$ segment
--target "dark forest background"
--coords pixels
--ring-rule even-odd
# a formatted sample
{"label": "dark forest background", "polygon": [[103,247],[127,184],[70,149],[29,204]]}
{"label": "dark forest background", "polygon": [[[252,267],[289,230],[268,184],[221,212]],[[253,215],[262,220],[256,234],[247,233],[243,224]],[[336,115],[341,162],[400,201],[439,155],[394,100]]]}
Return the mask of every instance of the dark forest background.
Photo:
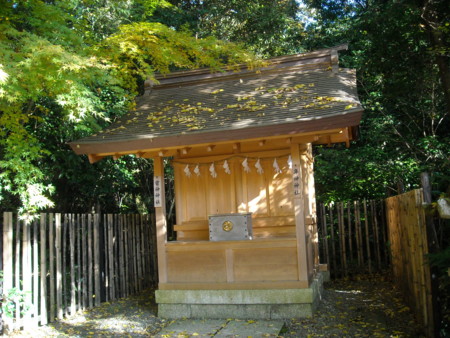
{"label": "dark forest background", "polygon": [[[91,165],[86,157],[74,155],[67,142],[96,132],[131,109],[146,77],[155,73],[199,66],[219,66],[210,60],[198,60],[192,63],[179,62],[178,50],[193,48],[200,42],[209,47],[219,40],[232,43],[238,62],[247,50],[262,58],[298,53],[348,43],[350,49],[340,54],[341,66],[357,69],[359,97],[365,109],[357,140],[348,149],[343,145],[314,148],[317,197],[320,202],[381,198],[420,186],[420,172],[432,172],[434,195],[448,194],[450,158],[450,70],[449,65],[450,27],[449,8],[446,1],[422,0],[355,0],[349,1],[307,0],[302,3],[290,0],[214,0],[208,1],[116,0],[22,1],[0,0],[0,210],[76,212],[148,212],[152,210],[152,161],[128,156],[115,160],[107,159]],[[170,166],[166,166],[168,191],[171,195],[172,178]],[[169,195],[168,210],[173,214],[173,198]],[[158,41],[149,47],[145,43],[154,38]]]}

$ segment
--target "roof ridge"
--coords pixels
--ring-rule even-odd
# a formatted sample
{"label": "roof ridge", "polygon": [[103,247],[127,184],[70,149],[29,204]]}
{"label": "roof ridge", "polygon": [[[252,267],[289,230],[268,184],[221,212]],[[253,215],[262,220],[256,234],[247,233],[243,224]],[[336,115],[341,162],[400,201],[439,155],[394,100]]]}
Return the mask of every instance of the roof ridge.
{"label": "roof ridge", "polygon": [[222,79],[226,77],[245,76],[266,72],[274,72],[281,71],[286,68],[302,68],[302,66],[306,68],[314,68],[318,69],[332,67],[333,69],[337,67],[338,61],[337,55],[338,51],[348,49],[348,44],[342,44],[336,46],[304,53],[283,56],[267,59],[269,63],[267,66],[257,69],[250,69],[247,64],[242,64],[235,67],[241,71],[223,69],[223,71],[212,72],[210,68],[205,68],[183,71],[177,71],[169,74],[155,76],[159,83],[155,83],[148,79],[145,84],[147,88],[150,87],[159,87],[170,86],[178,84],[189,84],[197,82],[209,81],[217,79]]}

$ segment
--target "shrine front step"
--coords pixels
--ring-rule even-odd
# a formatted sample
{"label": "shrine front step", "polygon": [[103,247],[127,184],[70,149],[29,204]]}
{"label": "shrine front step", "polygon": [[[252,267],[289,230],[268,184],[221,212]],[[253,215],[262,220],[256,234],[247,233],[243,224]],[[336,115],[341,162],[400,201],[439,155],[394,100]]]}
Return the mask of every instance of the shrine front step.
{"label": "shrine front step", "polygon": [[158,317],[174,319],[184,318],[207,319],[225,319],[229,318],[244,319],[278,319],[311,317],[319,304],[323,288],[323,276],[319,273],[309,288],[301,289],[277,289],[255,290],[156,290],[156,301],[158,305]]}

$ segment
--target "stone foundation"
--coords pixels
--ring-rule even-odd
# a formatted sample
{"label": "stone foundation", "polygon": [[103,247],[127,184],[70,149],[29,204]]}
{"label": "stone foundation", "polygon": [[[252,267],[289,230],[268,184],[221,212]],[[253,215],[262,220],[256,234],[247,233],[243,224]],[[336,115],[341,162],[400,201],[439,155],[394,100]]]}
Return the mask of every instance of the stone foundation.
{"label": "stone foundation", "polygon": [[194,318],[217,319],[235,318],[242,319],[275,319],[311,317],[319,304],[323,288],[323,274],[319,273],[307,289],[279,289],[257,290],[156,290],[156,301],[158,305],[158,316],[162,318]]}

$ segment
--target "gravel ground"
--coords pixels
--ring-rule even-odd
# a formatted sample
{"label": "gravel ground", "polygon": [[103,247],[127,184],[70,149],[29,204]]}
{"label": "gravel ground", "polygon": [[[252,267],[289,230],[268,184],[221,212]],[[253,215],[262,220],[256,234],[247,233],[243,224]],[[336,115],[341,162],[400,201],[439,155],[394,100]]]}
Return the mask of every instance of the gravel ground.
{"label": "gravel ground", "polygon": [[[322,301],[316,313],[311,319],[288,319],[279,336],[281,337],[422,337],[420,328],[415,321],[409,309],[404,303],[399,294],[385,274],[351,278],[326,283]],[[17,332],[11,335],[18,337],[43,337],[56,336],[85,337],[108,336],[150,337],[156,334],[170,322],[155,317],[156,309],[153,290],[147,290],[139,295],[109,303],[104,303],[99,307],[64,320],[52,323],[47,326],[24,332]]]}

